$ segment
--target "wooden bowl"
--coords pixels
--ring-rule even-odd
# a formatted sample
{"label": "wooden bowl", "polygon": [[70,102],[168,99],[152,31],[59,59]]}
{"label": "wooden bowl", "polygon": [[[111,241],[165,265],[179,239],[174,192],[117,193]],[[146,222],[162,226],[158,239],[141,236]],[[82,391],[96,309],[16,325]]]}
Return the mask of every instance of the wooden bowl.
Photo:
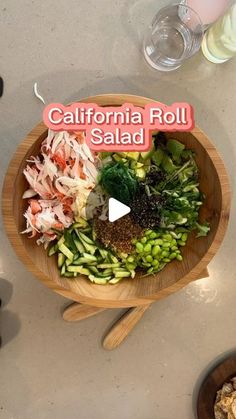
{"label": "wooden bowl", "polygon": [[217,391],[220,390],[225,382],[229,382],[231,378],[236,377],[236,355],[228,358],[218,364],[207,376],[203,382],[200,388],[197,403],[197,414],[199,419],[215,419],[214,411],[214,407],[216,396]]}
{"label": "wooden bowl", "polygon": [[[188,240],[187,246],[183,250],[184,262],[174,261],[166,266],[164,270],[154,276],[140,278],[138,273],[134,279],[125,279],[115,285],[95,285],[82,276],[76,279],[60,278],[55,259],[48,257],[43,247],[37,246],[35,242],[20,234],[25,225],[23,214],[27,205],[26,200],[22,200],[22,196],[27,187],[27,183],[22,173],[26,163],[26,159],[38,153],[41,143],[47,135],[47,129],[42,122],[33,129],[19,146],[9,165],[5,179],[3,190],[3,214],[5,227],[10,240],[18,256],[35,276],[41,280],[44,284],[58,293],[75,301],[101,307],[130,307],[150,303],[178,290],[191,281],[196,279],[207,266],[219,247],[223,239],[229,218],[230,196],[228,177],[223,163],[214,146],[203,132],[197,127],[190,132],[182,133],[167,133],[167,136],[177,138],[196,153],[196,159],[200,173],[200,189],[207,196],[200,215],[202,219],[207,219],[212,227],[208,236],[196,239],[193,233]],[[146,104],[154,101],[146,98],[129,95],[112,95],[93,96],[80,101],[85,102],[93,102],[102,106],[119,105],[129,102],[142,107]]]}

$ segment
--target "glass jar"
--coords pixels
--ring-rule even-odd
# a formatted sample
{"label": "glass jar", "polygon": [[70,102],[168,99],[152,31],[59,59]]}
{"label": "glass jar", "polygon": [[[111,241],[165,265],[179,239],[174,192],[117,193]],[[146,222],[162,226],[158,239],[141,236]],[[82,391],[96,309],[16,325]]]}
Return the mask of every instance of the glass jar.
{"label": "glass jar", "polygon": [[225,14],[223,17],[219,18],[217,22],[205,33],[202,43],[202,51],[205,57],[210,61],[214,63],[221,63],[225,62],[231,58],[236,54],[236,3],[234,3]]}

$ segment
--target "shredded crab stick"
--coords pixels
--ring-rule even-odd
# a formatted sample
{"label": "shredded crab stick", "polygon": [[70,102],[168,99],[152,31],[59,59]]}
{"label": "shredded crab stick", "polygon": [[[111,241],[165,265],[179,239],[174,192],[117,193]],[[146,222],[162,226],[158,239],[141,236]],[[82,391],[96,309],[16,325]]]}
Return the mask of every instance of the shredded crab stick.
{"label": "shredded crab stick", "polygon": [[[70,133],[65,131],[57,132],[49,130],[47,138],[43,141],[39,155],[28,160],[28,164],[23,172],[29,185],[23,196],[24,199],[29,199],[29,205],[24,215],[26,219],[26,229],[21,233],[28,233],[32,237],[38,236],[37,244],[43,243],[46,247],[48,243],[56,238],[54,229],[61,230],[70,226],[73,222],[75,216],[81,216],[85,217],[85,207],[87,198],[92,189],[95,187],[99,163],[99,159],[90,150],[85,141],[85,136],[83,132],[74,132]],[[100,206],[105,202],[101,199]],[[97,201],[94,205],[98,205]]]}

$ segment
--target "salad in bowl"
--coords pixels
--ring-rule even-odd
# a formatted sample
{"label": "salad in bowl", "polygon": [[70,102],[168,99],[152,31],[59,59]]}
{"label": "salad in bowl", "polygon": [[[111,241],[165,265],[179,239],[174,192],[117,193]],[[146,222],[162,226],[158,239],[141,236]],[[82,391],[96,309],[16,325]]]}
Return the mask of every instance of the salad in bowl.
{"label": "salad in bowl", "polygon": [[[135,277],[137,270],[142,271],[142,276],[156,274],[175,259],[181,263],[183,257],[181,249],[185,246],[190,232],[195,231],[196,237],[208,235],[210,227],[206,220],[203,224],[199,222],[199,211],[204,201],[204,197],[199,188],[198,169],[193,151],[186,148],[184,144],[173,137],[167,139],[165,134],[161,132],[153,133],[151,149],[147,152],[93,153],[87,145],[84,132],[70,132],[64,131],[56,132],[49,130],[47,136],[41,145],[39,154],[29,158],[23,172],[29,188],[22,195],[28,204],[24,215],[27,226],[22,233],[37,241],[37,245],[43,245],[49,256],[56,255],[58,267],[62,277],[73,278],[81,274],[86,275],[91,282],[98,284],[115,284],[124,278]],[[110,222],[108,216],[108,200],[112,197],[129,206],[131,210],[129,214],[114,222]]]}

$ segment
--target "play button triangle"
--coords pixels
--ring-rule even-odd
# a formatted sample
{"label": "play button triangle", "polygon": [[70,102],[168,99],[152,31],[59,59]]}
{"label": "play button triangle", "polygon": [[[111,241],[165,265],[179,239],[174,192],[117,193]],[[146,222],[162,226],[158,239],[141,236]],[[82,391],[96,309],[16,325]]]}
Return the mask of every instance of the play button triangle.
{"label": "play button triangle", "polygon": [[130,213],[131,209],[128,206],[113,198],[110,198],[109,201],[109,212],[108,210],[109,217],[109,221],[112,222],[113,222],[121,218],[129,213]]}

